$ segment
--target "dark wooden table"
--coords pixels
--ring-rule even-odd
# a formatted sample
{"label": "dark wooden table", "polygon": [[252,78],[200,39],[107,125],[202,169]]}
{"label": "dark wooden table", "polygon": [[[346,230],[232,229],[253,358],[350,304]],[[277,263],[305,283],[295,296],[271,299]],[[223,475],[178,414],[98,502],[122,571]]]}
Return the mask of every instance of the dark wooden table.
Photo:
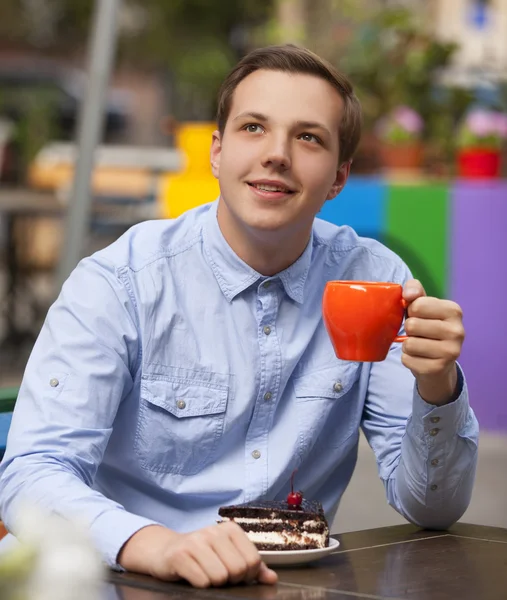
{"label": "dark wooden table", "polygon": [[358,599],[381,600],[507,600],[507,530],[476,525],[458,524],[446,532],[424,531],[410,525],[404,525],[338,535],[341,545],[334,554],[305,567],[293,568],[277,568],[279,582],[277,586],[253,585],[197,590],[184,583],[165,583],[145,576],[111,573],[108,598],[120,600],[187,600],[190,596],[202,600],[231,600],[235,599],[270,600],[349,600]]}

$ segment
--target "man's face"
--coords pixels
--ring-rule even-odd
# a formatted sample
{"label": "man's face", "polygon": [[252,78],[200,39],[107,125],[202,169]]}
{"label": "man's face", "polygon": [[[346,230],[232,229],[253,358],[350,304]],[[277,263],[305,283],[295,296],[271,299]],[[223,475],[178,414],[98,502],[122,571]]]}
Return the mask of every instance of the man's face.
{"label": "man's face", "polygon": [[212,169],[220,184],[222,225],[236,232],[247,229],[257,234],[272,232],[290,233],[309,231],[314,218],[326,200],[333,198],[341,191],[349,173],[349,163],[339,167],[339,127],[343,109],[343,102],[338,92],[327,82],[319,77],[303,74],[290,74],[278,71],[258,70],[241,81],[234,93],[230,112],[223,136],[214,132],[211,154]]}

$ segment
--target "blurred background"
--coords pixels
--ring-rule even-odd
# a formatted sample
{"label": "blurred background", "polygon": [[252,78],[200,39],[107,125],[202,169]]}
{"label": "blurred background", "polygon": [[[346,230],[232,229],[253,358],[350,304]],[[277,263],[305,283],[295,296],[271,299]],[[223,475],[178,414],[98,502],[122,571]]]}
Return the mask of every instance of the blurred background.
{"label": "blurred background", "polygon": [[[320,216],[337,224],[350,224],[361,234],[379,239],[403,258],[431,295],[455,299],[464,309],[467,338],[462,358],[473,405],[483,428],[478,483],[466,521],[507,527],[507,398],[502,374],[507,360],[507,268],[507,56],[507,0],[229,0],[222,2],[199,0],[1,0],[0,15],[0,453],[25,365],[48,309],[58,293],[62,281],[79,258],[109,244],[136,223],[146,219],[174,217],[219,195],[208,159],[218,86],[231,67],[249,50],[272,43],[291,42],[306,45],[350,75],[364,109],[364,133],[345,192],[325,205]],[[362,440],[358,466],[335,523],[337,532],[402,522],[386,505],[372,454]]]}

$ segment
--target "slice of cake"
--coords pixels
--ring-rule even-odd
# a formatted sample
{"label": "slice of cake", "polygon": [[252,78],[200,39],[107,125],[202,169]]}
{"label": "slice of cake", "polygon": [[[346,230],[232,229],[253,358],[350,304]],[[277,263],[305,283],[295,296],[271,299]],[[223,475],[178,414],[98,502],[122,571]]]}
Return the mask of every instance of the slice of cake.
{"label": "slice of cake", "polygon": [[245,531],[249,538],[256,546],[260,550],[282,551],[287,550],[302,550],[322,548],[329,546],[329,529],[322,505],[318,502],[302,499],[297,505],[281,501],[260,501],[228,506],[224,506],[219,509],[219,514],[223,521],[234,521]]}

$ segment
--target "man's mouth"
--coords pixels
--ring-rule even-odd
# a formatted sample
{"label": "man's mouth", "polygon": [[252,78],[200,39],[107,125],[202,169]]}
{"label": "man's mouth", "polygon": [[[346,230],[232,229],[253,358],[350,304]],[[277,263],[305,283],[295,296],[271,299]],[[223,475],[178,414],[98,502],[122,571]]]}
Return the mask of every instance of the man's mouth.
{"label": "man's mouth", "polygon": [[250,183],[249,181],[248,185],[262,191],[273,192],[288,193],[292,194],[294,191],[284,186],[278,185],[269,184],[261,183]]}

